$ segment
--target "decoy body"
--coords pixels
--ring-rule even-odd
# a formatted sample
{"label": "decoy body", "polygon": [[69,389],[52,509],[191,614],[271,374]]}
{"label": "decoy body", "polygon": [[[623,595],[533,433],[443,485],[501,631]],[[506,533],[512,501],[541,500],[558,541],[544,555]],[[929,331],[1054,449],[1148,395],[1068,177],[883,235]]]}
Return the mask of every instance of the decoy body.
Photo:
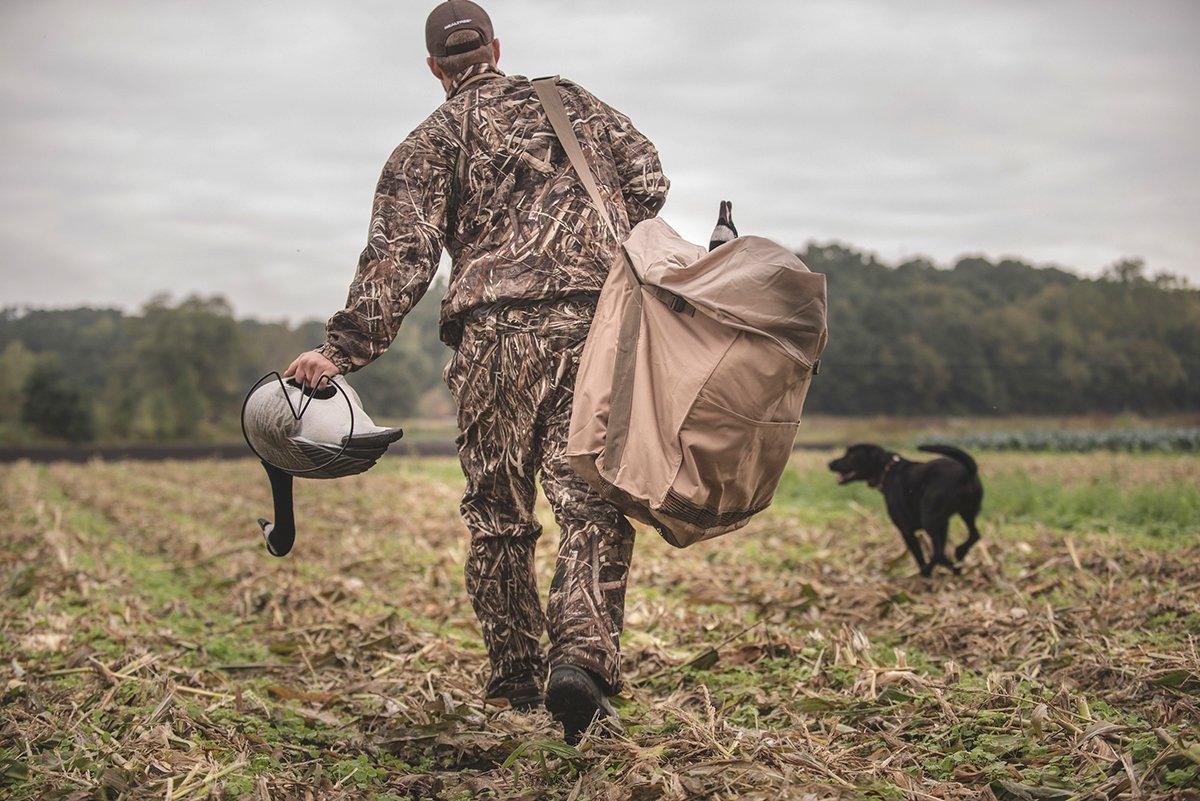
{"label": "decoy body", "polygon": [[342,377],[336,377],[316,389],[302,388],[293,378],[285,381],[276,374],[269,374],[250,391],[243,406],[242,423],[246,441],[262,461],[272,487],[275,515],[275,523],[259,517],[258,523],[267,542],[268,551],[276,556],[285,556],[294,544],[295,528],[292,492],[293,477],[336,478],[362,473],[374,465],[391,444],[403,437],[402,429],[376,426],[363,409],[358,395]]}
{"label": "decoy body", "polygon": [[732,220],[732,201],[721,201],[719,211],[718,220],[710,238],[709,249],[711,251],[724,244],[738,237],[738,232]]}

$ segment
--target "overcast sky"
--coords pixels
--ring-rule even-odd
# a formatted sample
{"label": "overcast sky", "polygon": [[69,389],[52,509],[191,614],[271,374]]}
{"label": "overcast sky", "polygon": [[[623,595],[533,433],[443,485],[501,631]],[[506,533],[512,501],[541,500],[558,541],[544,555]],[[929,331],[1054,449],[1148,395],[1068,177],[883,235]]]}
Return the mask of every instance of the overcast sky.
{"label": "overcast sky", "polygon": [[[842,240],[893,260],[923,254],[945,264],[961,254],[1015,255],[1092,274],[1125,254],[1145,257],[1151,269],[1200,276],[1200,4],[1192,0],[788,0],[755,2],[496,0],[488,5],[503,49],[500,67],[513,74],[570,76],[627,114],[657,143],[673,187],[663,215],[688,238],[706,242],[720,198],[733,199],[738,227],[800,248],[809,240]],[[431,2],[72,1],[4,0],[0,10],[0,304],[136,306],[157,292],[225,294],[241,315],[324,318],[339,307],[365,239],[374,182],[389,151],[443,100],[441,88],[424,68],[423,23]]]}

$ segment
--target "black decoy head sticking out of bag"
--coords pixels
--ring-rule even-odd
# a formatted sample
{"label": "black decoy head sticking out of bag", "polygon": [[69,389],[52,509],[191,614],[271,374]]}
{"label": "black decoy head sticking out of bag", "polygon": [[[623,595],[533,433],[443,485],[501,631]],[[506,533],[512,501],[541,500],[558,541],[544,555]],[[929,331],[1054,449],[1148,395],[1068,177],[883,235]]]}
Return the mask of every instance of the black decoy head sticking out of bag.
{"label": "black decoy head sticking out of bag", "polygon": [[294,379],[285,379],[276,371],[264,376],[250,389],[242,406],[241,419],[243,434],[249,447],[261,461],[271,484],[274,506],[274,522],[261,518],[257,519],[270,554],[284,557],[294,545],[293,477],[327,479],[359,474],[371,468],[391,445],[403,436],[402,428],[377,427],[363,409],[359,396],[343,377],[322,378],[315,388],[302,386]]}
{"label": "black decoy head sticking out of bag", "polygon": [[718,247],[738,237],[738,232],[732,220],[732,201],[720,201],[718,220],[710,237],[709,251],[714,250]]}

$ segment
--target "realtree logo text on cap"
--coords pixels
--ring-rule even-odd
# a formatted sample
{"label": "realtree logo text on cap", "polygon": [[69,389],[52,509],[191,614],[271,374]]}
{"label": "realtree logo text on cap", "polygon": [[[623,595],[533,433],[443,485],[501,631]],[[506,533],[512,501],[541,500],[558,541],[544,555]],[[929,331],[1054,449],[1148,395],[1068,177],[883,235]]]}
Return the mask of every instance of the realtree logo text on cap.
{"label": "realtree logo text on cap", "polygon": [[448,29],[455,26],[472,22],[472,19],[461,19],[450,23],[444,26],[444,29]]}

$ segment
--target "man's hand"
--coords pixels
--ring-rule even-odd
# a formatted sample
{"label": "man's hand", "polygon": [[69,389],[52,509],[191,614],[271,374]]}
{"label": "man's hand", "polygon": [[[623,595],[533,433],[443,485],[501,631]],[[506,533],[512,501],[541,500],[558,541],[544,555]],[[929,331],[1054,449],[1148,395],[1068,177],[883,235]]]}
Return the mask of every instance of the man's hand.
{"label": "man's hand", "polygon": [[285,371],[284,377],[295,377],[297,381],[303,385],[313,388],[317,388],[317,383],[323,375],[331,378],[339,374],[339,369],[324,355],[316,351],[308,351],[297,357]]}

